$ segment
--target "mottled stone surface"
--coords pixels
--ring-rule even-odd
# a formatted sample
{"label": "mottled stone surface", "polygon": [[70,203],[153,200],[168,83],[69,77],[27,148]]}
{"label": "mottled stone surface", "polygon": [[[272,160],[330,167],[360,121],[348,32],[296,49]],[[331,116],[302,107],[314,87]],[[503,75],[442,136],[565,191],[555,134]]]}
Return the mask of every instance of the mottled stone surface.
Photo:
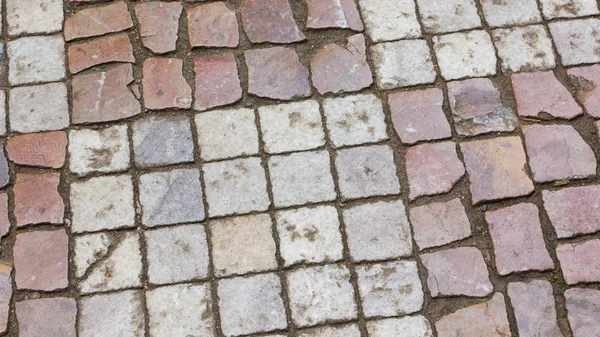
{"label": "mottled stone surface", "polygon": [[600,240],[596,239],[575,243],[560,244],[556,249],[557,256],[560,262],[565,280],[569,285],[584,282],[600,282],[600,262],[597,258],[597,253],[600,248]]}
{"label": "mottled stone surface", "polygon": [[66,288],[68,284],[68,238],[65,230],[57,230],[53,231],[38,231],[21,233],[16,236],[16,240],[13,249],[13,253],[15,273],[15,281],[17,288],[34,290],[49,291]]}
{"label": "mottled stone surface", "polygon": [[483,303],[473,305],[456,311],[443,317],[435,323],[436,328],[439,337],[473,336],[484,337],[499,337],[510,336],[511,334],[504,301],[504,296],[500,293],[496,293],[491,299]]}
{"label": "mottled stone surface", "polygon": [[540,0],[542,12],[546,19],[574,17],[598,14],[599,12],[597,3],[593,0],[579,0],[575,1],[569,0]]}
{"label": "mottled stone surface", "polygon": [[552,337],[564,337],[557,323],[556,317],[555,300],[553,296],[553,290],[552,286],[549,282],[540,280],[534,280],[527,283],[523,282],[519,282],[509,283],[507,287],[509,297],[515,312],[519,335],[525,337],[545,336]]}
{"label": "mottled stone surface", "polygon": [[9,233],[11,226],[11,224],[9,218],[8,194],[6,193],[0,193],[0,237],[2,237]]}
{"label": "mottled stone surface", "polygon": [[67,19],[64,24],[64,32],[65,40],[69,41],[80,38],[96,36],[122,31],[133,26],[132,20],[127,8],[127,4],[123,1],[119,1],[107,5],[83,9],[78,11]]}
{"label": "mottled stone surface", "polygon": [[436,75],[429,48],[425,40],[401,40],[403,41],[390,42],[373,45],[370,49],[372,58],[374,63],[377,82],[377,86],[381,89],[391,89],[435,82]]}
{"label": "mottled stone surface", "polygon": [[592,233],[600,231],[600,214],[597,210],[599,206],[596,201],[600,199],[600,186],[583,186],[567,188],[556,191],[542,191],[544,207],[554,228],[559,238],[567,238],[575,235]]}
{"label": "mottled stone surface", "polygon": [[[360,337],[361,335],[359,328],[354,323],[349,325],[337,326],[329,326],[311,329],[304,330],[297,336],[302,337]],[[272,337],[284,337],[282,336],[269,336]]]}
{"label": "mottled stone surface", "polygon": [[348,28],[357,31],[362,31],[364,27],[357,9],[356,3],[352,0],[306,0],[307,8],[307,27],[316,29],[323,28]]}
{"label": "mottled stone surface", "polygon": [[60,182],[60,173],[51,173],[33,174],[17,173],[16,180],[13,190],[15,203],[13,213],[15,217],[17,226],[21,226],[44,223],[57,224],[61,224],[64,219],[64,203],[58,191],[58,187]]}
{"label": "mottled stone surface", "polygon": [[476,30],[472,31],[438,36],[433,37],[434,48],[442,76],[447,80],[458,79],[465,77],[478,77],[492,75],[496,75],[496,63],[497,63],[494,46],[488,33],[482,30]]}
{"label": "mottled stone surface", "polygon": [[16,312],[19,325],[19,336],[28,337],[46,336],[47,337],[76,337],[75,327],[77,310],[75,300],[71,298],[59,297],[49,298],[34,299],[22,301],[16,303]]}
{"label": "mottled stone surface", "polygon": [[221,55],[215,55],[199,57],[194,59],[195,83],[195,92],[194,109],[200,111],[209,109],[214,107],[231,104],[236,102],[242,98],[242,90],[238,73],[237,63],[232,53],[226,53]]}
{"label": "mottled stone surface", "polygon": [[369,336],[374,337],[402,336],[419,337],[433,337],[432,325],[424,316],[418,315],[413,316],[408,316],[400,318],[391,318],[371,321],[367,322],[367,329]]}
{"label": "mottled stone surface", "polygon": [[481,21],[478,15],[476,5],[474,0],[416,0],[418,5],[425,31],[429,33],[442,33],[474,28],[481,26]]}
{"label": "mottled stone surface", "polygon": [[62,83],[51,83],[42,85],[18,87],[10,90],[9,105],[9,119],[11,131],[26,133],[55,130],[66,128],[69,124],[69,118],[67,96],[67,87]]}
{"label": "mottled stone surface", "polygon": [[288,0],[245,0],[241,8],[241,14],[243,26],[248,39],[253,43],[269,42],[278,43],[290,43],[305,40],[305,36],[300,30],[295,20]]}
{"label": "mottled stone surface", "polygon": [[4,153],[0,153],[0,187],[4,187],[8,184],[10,179],[8,162],[5,157]]}
{"label": "mottled stone surface", "polygon": [[154,2],[149,2],[139,3],[135,5],[135,13],[140,26],[139,33],[141,36],[143,45],[156,53],[166,53],[175,50],[178,37],[179,20],[182,12],[182,4],[177,2],[169,2],[158,1]]}
{"label": "mottled stone surface", "polygon": [[135,337],[145,335],[144,315],[142,314],[143,302],[143,291],[128,290],[121,292],[97,295],[82,298],[79,302],[79,316],[78,335],[81,337],[112,337],[116,336],[127,337]]}
{"label": "mottled stone surface", "polygon": [[8,80],[11,85],[16,85],[37,82],[47,82],[61,80],[65,77],[65,45],[61,35],[53,35],[51,36],[37,36],[25,37],[14,40],[7,43],[7,52],[9,60],[8,67]]}
{"label": "mottled stone surface", "polygon": [[596,118],[600,118],[600,65],[595,65],[587,67],[572,68],[567,70],[569,80],[576,90],[576,96],[583,105],[588,114]]}
{"label": "mottled stone surface", "polygon": [[0,264],[0,331],[5,332],[7,329],[7,324],[9,319],[10,305],[13,289],[11,273],[12,271],[12,267],[4,264]]}
{"label": "mottled stone surface", "polygon": [[8,155],[8,159],[16,164],[30,166],[37,166],[53,168],[59,168],[63,166],[65,161],[67,141],[67,137],[65,131],[57,131],[53,132],[18,135],[8,139],[6,143],[6,151]]}
{"label": "mottled stone surface", "polygon": [[183,64],[183,60],[171,58],[148,58],[143,65],[143,76],[142,80],[143,90],[144,104],[146,108],[151,109],[182,108],[190,108],[192,101],[192,89],[182,75]]}
{"label": "mottled stone surface", "polygon": [[73,241],[75,254],[73,259],[75,272],[75,276],[79,278],[84,276],[88,270],[93,264],[107,256],[109,252],[109,248],[119,242],[118,239],[113,233],[105,232],[92,234],[76,236]]}
{"label": "mottled stone surface", "polygon": [[510,25],[521,24],[536,23],[541,21],[541,17],[536,0],[505,0],[501,1],[493,0],[480,0],[483,12],[487,23],[492,27],[506,26]]}
{"label": "mottled stone surface", "polygon": [[597,328],[600,324],[600,316],[597,314],[600,310],[600,291],[593,289],[572,288],[567,290],[565,293],[567,303],[568,317],[571,329],[574,337],[580,337],[593,336],[598,332]]}
{"label": "mottled stone surface", "polygon": [[584,63],[591,63],[600,62],[600,55],[597,51],[600,46],[600,41],[594,37],[600,35],[600,20],[595,18],[578,20],[553,22],[548,25],[558,52],[561,57],[563,65],[574,65]]}
{"label": "mottled stone surface", "polygon": [[464,207],[459,199],[453,199],[446,202],[437,202],[415,207],[410,210],[410,217],[414,234],[414,238],[417,245],[421,250],[427,248],[439,246],[463,239],[471,236],[471,226]]}
{"label": "mottled stone surface", "polygon": [[79,44],[69,45],[68,52],[69,68],[71,73],[77,73],[88,68],[105,63],[114,62],[135,62],[132,45],[128,35],[125,32],[120,34],[107,36]]}
{"label": "mottled stone surface", "polygon": [[192,132],[189,118],[182,115],[175,116],[150,116],[144,119],[138,120],[132,124],[133,138],[133,150],[136,165],[144,167],[151,166],[159,166],[194,161],[194,146],[192,136]]}
{"label": "mottled stone surface", "polygon": [[42,33],[44,34],[58,31],[62,29],[63,13],[63,2],[60,0],[6,0],[6,18],[9,35],[29,34]]}
{"label": "mottled stone surface", "polygon": [[511,28],[507,29],[497,29],[492,32],[493,41],[498,51],[501,67],[503,71],[510,71],[517,72],[522,71],[541,70],[554,68],[556,64],[552,47],[552,43],[543,25],[534,25],[532,26]]}
{"label": "mottled stone surface", "polygon": [[225,2],[214,2],[193,7],[186,10],[187,14],[188,30],[190,38],[190,42],[193,47],[237,47],[239,43],[239,29],[235,11],[228,8]]}
{"label": "mottled stone surface", "polygon": [[416,38],[421,36],[421,29],[416,14],[415,2],[409,0],[358,0],[363,15],[367,33],[374,42],[390,41],[408,38]]}
{"label": "mottled stone surface", "polygon": [[86,175],[95,172],[113,172],[124,171],[129,167],[130,159],[129,143],[126,125],[118,125],[107,128],[97,130],[91,129],[70,130],[69,134],[69,143],[68,148],[70,156],[69,168],[71,172],[81,175]]}

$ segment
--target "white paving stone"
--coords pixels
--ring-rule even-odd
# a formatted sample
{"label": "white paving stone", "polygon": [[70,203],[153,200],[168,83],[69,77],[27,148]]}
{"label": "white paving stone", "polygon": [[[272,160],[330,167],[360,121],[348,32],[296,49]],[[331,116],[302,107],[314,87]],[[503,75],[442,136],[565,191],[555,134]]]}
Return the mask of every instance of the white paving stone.
{"label": "white paving stone", "polygon": [[496,74],[496,59],[494,47],[488,33],[482,30],[477,30],[464,33],[457,33],[433,37],[434,48],[442,75],[446,80],[457,79],[465,77],[480,77]]}
{"label": "white paving stone", "polygon": [[542,7],[542,12],[547,19],[558,18],[578,17],[588,15],[598,14],[598,3],[594,0],[539,0]]}
{"label": "white paving stone", "polygon": [[600,40],[595,37],[600,35],[600,20],[595,18],[590,19],[564,21],[554,22],[549,24],[549,28],[554,42],[556,46],[557,50],[561,57],[563,65],[574,65],[584,63],[591,63],[600,62]]}
{"label": "white paving stone", "polygon": [[494,44],[498,50],[498,54],[500,59],[502,70],[515,72],[550,69],[555,67],[555,60],[551,41],[543,26],[539,25],[520,27],[509,29],[497,29],[492,32]]}
{"label": "white paving stone", "polygon": [[372,58],[375,65],[377,84],[380,89],[390,89],[434,82],[436,78],[436,74],[429,49],[425,40],[407,40],[393,42],[376,44],[371,47]]}
{"label": "white paving stone", "polygon": [[477,8],[474,0],[417,0],[421,17],[425,30],[430,33],[438,33],[451,32],[466,29],[481,27],[481,21],[477,12]]}
{"label": "white paving stone", "polygon": [[388,337],[392,336],[413,337],[433,337],[432,324],[423,316],[417,315],[415,316],[411,316],[399,318],[393,318],[371,321],[367,322],[367,330],[370,337]]}
{"label": "white paving stone", "polygon": [[304,330],[300,333],[299,333],[298,337],[361,337],[361,333],[359,329],[354,323],[350,325],[330,327],[323,327],[311,329]]}
{"label": "white paving stone", "polygon": [[499,27],[511,25],[536,23],[541,21],[541,17],[536,0],[504,0],[500,1],[496,0],[480,0],[485,18],[489,26],[494,27]]}
{"label": "white paving stone", "polygon": [[123,171],[129,168],[130,158],[129,144],[127,132],[127,125],[118,125],[107,128],[95,130],[89,129],[71,130],[69,133],[69,142],[68,146],[69,154],[69,168],[71,172],[81,175],[85,175],[95,172],[114,172]]}
{"label": "white paving stone", "polygon": [[388,41],[407,38],[415,38],[421,36],[421,29],[416,16],[416,9],[413,0],[359,0],[359,3],[366,27],[367,33],[374,42]]}
{"label": "white paving stone", "polygon": [[[6,101],[6,93],[4,90],[0,90],[0,135],[5,135],[7,131],[6,120],[7,120]],[[1,46],[0,48],[0,52],[3,52],[3,48]]]}
{"label": "white paving stone", "polygon": [[143,293],[140,291],[124,291],[122,292],[96,295],[89,297],[85,297],[79,300],[79,315],[78,336],[83,337],[139,337],[145,335],[143,307]]}
{"label": "white paving stone", "polygon": [[51,83],[39,85],[15,88],[10,90],[9,105],[9,110],[8,114],[10,123],[10,129],[17,132],[28,133],[42,131],[59,130],[69,126],[69,113],[67,97],[67,87],[62,83]]}
{"label": "white paving stone", "polygon": [[6,0],[6,15],[8,27],[8,33],[11,35],[16,35],[24,33],[30,34],[39,33],[50,33],[58,31],[62,29],[63,13],[63,0]]}
{"label": "white paving stone", "polygon": [[9,60],[9,80],[10,84],[14,85],[38,82],[46,82],[62,80],[65,76],[65,50],[64,41],[62,35],[55,35],[51,36],[39,36],[25,37],[8,42],[7,49]]}
{"label": "white paving stone", "polygon": [[79,278],[83,276],[91,265],[100,259],[104,258],[107,254],[111,245],[114,245],[116,239],[107,233],[95,233],[87,235],[77,236],[74,239],[74,249],[76,253],[74,254],[75,276]]}

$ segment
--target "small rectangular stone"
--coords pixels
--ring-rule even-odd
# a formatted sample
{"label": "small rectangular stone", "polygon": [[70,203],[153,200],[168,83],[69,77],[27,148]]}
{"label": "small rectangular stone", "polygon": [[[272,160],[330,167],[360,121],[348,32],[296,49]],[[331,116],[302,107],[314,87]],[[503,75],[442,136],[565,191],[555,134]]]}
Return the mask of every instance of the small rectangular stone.
{"label": "small rectangular stone", "polygon": [[407,316],[399,318],[392,318],[368,321],[367,324],[367,329],[369,336],[374,337],[406,336],[415,337],[433,337],[432,325],[425,316],[417,315],[412,316]]}
{"label": "small rectangular stone", "polygon": [[61,196],[58,191],[60,182],[60,173],[54,173],[30,174],[21,173],[17,173],[14,188],[13,187],[15,205],[13,213],[16,219],[17,226],[46,223],[55,224],[61,224],[64,220],[65,205]]}
{"label": "small rectangular stone", "polygon": [[375,65],[375,69],[378,87],[385,90],[435,82],[437,75],[432,61],[431,52],[425,40],[403,40],[399,41],[376,44],[371,47],[371,51],[372,59]]}
{"label": "small rectangular stone", "polygon": [[59,0],[6,0],[6,19],[8,27],[8,33],[12,36],[22,34],[33,34],[40,33],[45,34],[60,31],[62,27],[63,15],[63,1]]}
{"label": "small rectangular stone", "polygon": [[568,317],[573,336],[580,337],[592,336],[598,332],[597,328],[600,324],[600,316],[596,314],[600,311],[600,291],[594,289],[576,288],[573,288],[566,290],[565,295],[567,303]]}
{"label": "small rectangular stone", "polygon": [[248,39],[253,43],[271,42],[274,43],[290,43],[305,40],[305,36],[300,30],[295,20],[290,4],[288,0],[245,0],[241,8],[241,13],[243,26]]}
{"label": "small rectangular stone", "polygon": [[183,7],[181,3],[175,2],[153,1],[155,2],[145,2],[135,4],[135,11],[140,27],[139,32],[144,46],[156,53],[160,54],[170,52],[176,50],[178,37],[179,23]]}
{"label": "small rectangular stone", "polygon": [[188,30],[190,38],[190,42],[193,47],[237,47],[239,43],[239,29],[235,11],[227,7],[226,2],[213,2],[215,3],[202,4],[198,6],[187,9]]}
{"label": "small rectangular stone", "polygon": [[183,76],[183,60],[175,58],[149,58],[143,62],[143,74],[142,80],[144,104],[147,109],[159,109],[176,108],[187,109],[192,106],[192,90]]}
{"label": "small rectangular stone", "polygon": [[433,37],[434,48],[442,76],[447,80],[458,79],[466,77],[479,77],[492,75],[496,75],[496,66],[497,62],[495,49],[488,33],[482,30],[472,30],[474,31],[464,32],[438,36]]}
{"label": "small rectangular stone", "polygon": [[492,37],[500,58],[502,70],[515,72],[550,69],[555,67],[555,60],[552,46],[552,42],[543,25],[531,25],[533,26],[511,28],[507,29],[497,29],[492,32]]}
{"label": "small rectangular stone", "polygon": [[14,40],[7,43],[7,52],[9,60],[9,81],[11,85],[16,85],[37,82],[46,82],[62,80],[65,76],[65,44],[62,35],[55,35],[51,36],[37,36],[25,37]]}
{"label": "small rectangular stone", "polygon": [[136,165],[143,167],[154,166],[162,166],[194,161],[194,143],[192,137],[192,132],[189,118],[185,116],[179,115],[177,116],[150,116],[136,121],[132,124],[133,138],[133,151]]}
{"label": "small rectangular stone", "polygon": [[9,160],[19,165],[36,166],[55,168],[61,168],[64,164],[66,155],[67,139],[67,134],[63,131],[57,131],[53,132],[18,135],[8,139],[6,145],[6,150]]}
{"label": "small rectangular stone", "polygon": [[133,26],[132,20],[127,8],[127,4],[123,1],[113,3],[103,6],[88,8],[80,10],[65,20],[64,29],[65,40],[69,41],[80,38],[96,36],[122,31]]}
{"label": "small rectangular stone", "polygon": [[107,36],[96,39],[89,42],[82,43],[69,46],[68,50],[69,68],[71,73],[76,73],[88,68],[101,64],[111,62],[129,62],[134,63],[135,59],[133,53],[133,48],[127,33]]}
{"label": "small rectangular stone", "polygon": [[600,240],[596,239],[575,243],[559,244],[556,250],[557,256],[559,260],[565,280],[570,285],[581,283],[600,282],[600,261],[597,257],[597,254],[600,249]]}
{"label": "small rectangular stone", "polygon": [[498,337],[511,336],[511,331],[507,316],[505,300],[502,293],[496,293],[492,298],[481,303],[475,304],[446,315],[439,319],[435,324],[436,329],[439,337],[475,336],[480,337]]}
{"label": "small rectangular stone", "polygon": [[556,191],[543,191],[542,196],[544,207],[557,234],[558,238],[566,238],[581,234],[588,234],[600,231],[600,214],[597,210],[597,207],[590,207],[590,205],[595,205],[600,198],[600,186],[591,185],[593,186],[584,186],[567,188]]}
{"label": "small rectangular stone", "polygon": [[412,0],[358,0],[363,15],[367,33],[374,42],[390,41],[408,38],[416,38],[421,36],[421,29],[417,20],[415,4]]}
{"label": "small rectangular stone", "polygon": [[45,298],[25,300],[15,303],[17,317],[20,337],[36,337],[40,336],[51,337],[75,337],[76,333],[75,329],[77,309],[75,300],[71,298],[61,297],[55,297],[51,298]]}
{"label": "small rectangular stone", "polygon": [[90,297],[84,297],[79,300],[79,313],[78,336],[83,337],[112,337],[116,336],[125,337],[136,337],[145,335],[145,329],[143,309],[143,291],[129,290],[121,292],[95,295]]}
{"label": "small rectangular stone", "polygon": [[69,126],[69,111],[67,95],[67,86],[63,83],[50,83],[41,85],[17,87],[10,90],[9,105],[9,113],[8,113],[11,131],[15,131],[23,133],[29,133],[43,131],[59,130]]}
{"label": "small rectangular stone", "polygon": [[536,0],[505,0],[501,1],[493,0],[480,0],[486,21],[491,27],[496,27],[523,24],[536,23],[541,21],[541,17]]}
{"label": "small rectangular stone", "polygon": [[464,207],[459,198],[457,198],[446,202],[437,202],[415,207],[410,210],[410,217],[414,232],[414,238],[416,243],[420,250],[443,245],[466,238],[471,236],[471,226]]}
{"label": "small rectangular stone", "polygon": [[598,14],[598,4],[593,0],[579,0],[575,1],[571,0],[540,0],[542,11],[546,19],[563,18],[568,18]]}
{"label": "small rectangular stone", "polygon": [[65,229],[51,231],[37,231],[21,233],[16,236],[16,240],[12,251],[14,259],[15,269],[15,281],[17,288],[22,289],[49,291],[66,288],[68,285],[68,239]]}
{"label": "small rectangular stone", "polygon": [[232,52],[219,55],[213,55],[194,58],[195,87],[194,109],[201,111],[220,106],[231,104],[236,102],[242,98],[242,93],[236,60]]}

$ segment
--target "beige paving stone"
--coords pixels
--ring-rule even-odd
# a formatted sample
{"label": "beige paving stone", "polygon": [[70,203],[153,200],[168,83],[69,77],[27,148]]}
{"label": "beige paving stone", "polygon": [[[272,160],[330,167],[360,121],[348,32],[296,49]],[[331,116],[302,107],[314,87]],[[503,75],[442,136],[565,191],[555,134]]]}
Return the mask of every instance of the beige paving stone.
{"label": "beige paving stone", "polygon": [[598,4],[592,0],[579,0],[575,1],[571,0],[540,0],[542,12],[546,19],[576,17],[597,14],[599,13],[598,8]]}
{"label": "beige paving stone", "polygon": [[422,22],[425,30],[429,33],[440,33],[451,32],[466,29],[476,28],[481,26],[481,21],[478,15],[476,5],[474,0],[417,0]]}
{"label": "beige paving stone", "polygon": [[359,0],[358,2],[363,15],[367,33],[374,42],[390,41],[407,38],[416,38],[421,36],[421,30],[416,15],[415,2],[408,0],[402,0],[398,1],[390,0]]}
{"label": "beige paving stone", "polygon": [[378,88],[385,90],[434,82],[437,76],[433,64],[430,50],[425,40],[403,40],[401,41],[391,42],[376,44],[371,47],[371,56],[374,62]]}
{"label": "beige paving stone", "polygon": [[57,130],[65,128],[69,125],[69,111],[67,97],[67,87],[62,83],[52,83],[39,85],[14,88],[10,90],[8,117],[11,131],[15,131],[23,133],[28,133],[42,131]]}
{"label": "beige paving stone", "polygon": [[474,30],[463,33],[455,33],[446,35],[436,36],[433,39],[435,51],[442,76],[447,80],[458,79],[466,77],[480,77],[496,74],[496,65],[497,63],[494,46],[488,33],[482,30]]}
{"label": "beige paving stone", "polygon": [[68,147],[69,155],[69,167],[70,171],[79,175],[85,175],[97,172],[116,172],[123,171],[129,168],[130,159],[129,142],[127,132],[127,125],[117,125],[108,128],[96,130],[94,129],[88,129],[70,130]]}
{"label": "beige paving stone", "polygon": [[600,20],[593,18],[588,19],[552,22],[548,25],[558,52],[561,57],[563,66],[585,63],[593,63],[600,62],[600,53],[597,53],[598,48],[600,48],[600,41],[594,37],[600,34]]}
{"label": "beige paving stone", "polygon": [[323,327],[303,330],[299,333],[298,337],[360,337],[361,335],[359,328],[354,324],[349,325],[330,327]]}
{"label": "beige paving stone", "polygon": [[8,32],[11,35],[42,33],[45,34],[55,32],[62,29],[63,13],[63,1],[59,0],[6,0],[6,19],[8,26]]}
{"label": "beige paving stone", "polygon": [[78,335],[81,337],[112,337],[116,336],[125,337],[136,337],[143,336],[145,332],[143,309],[143,291],[129,290],[115,293],[101,294],[83,298],[79,300],[79,316]]}
{"label": "beige paving stone", "polygon": [[548,34],[542,25],[535,25],[531,26],[505,29],[497,29],[492,32],[492,38],[498,51],[501,66],[503,71],[509,71],[518,72],[523,71],[542,70],[554,68],[556,64],[552,47],[552,42]]}

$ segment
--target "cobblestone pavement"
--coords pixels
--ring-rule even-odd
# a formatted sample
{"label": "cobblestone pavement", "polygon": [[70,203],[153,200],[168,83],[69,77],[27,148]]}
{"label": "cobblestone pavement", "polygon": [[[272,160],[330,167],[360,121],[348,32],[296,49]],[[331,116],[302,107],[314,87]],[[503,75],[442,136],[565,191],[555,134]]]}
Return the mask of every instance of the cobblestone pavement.
{"label": "cobblestone pavement", "polygon": [[596,0],[248,0],[210,1],[2,0],[2,34],[0,78],[0,127],[4,149],[0,155],[0,331],[8,336],[36,337],[237,336],[288,337],[600,337],[600,141],[600,11]]}

